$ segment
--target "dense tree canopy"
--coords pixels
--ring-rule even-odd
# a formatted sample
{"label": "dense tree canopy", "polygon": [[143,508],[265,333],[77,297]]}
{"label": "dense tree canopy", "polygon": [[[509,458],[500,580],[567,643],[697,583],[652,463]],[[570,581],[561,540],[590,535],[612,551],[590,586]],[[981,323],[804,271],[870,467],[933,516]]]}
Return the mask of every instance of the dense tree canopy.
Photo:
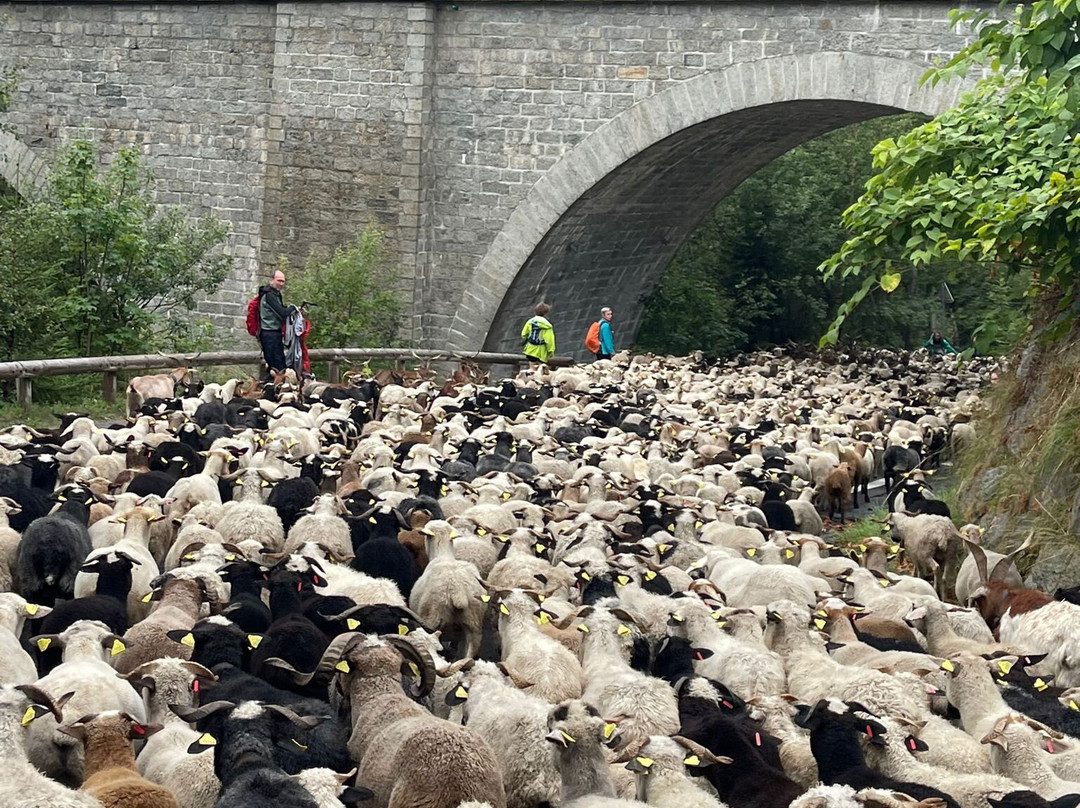
{"label": "dense tree canopy", "polygon": [[955,24],[978,26],[978,37],[948,64],[929,72],[927,79],[936,83],[985,65],[988,71],[952,110],[902,136],[884,140],[874,151],[874,170],[865,193],[842,217],[852,235],[823,266],[827,278],[862,278],[861,286],[840,309],[824,340],[835,341],[842,326],[871,288],[895,289],[902,274],[952,258],[965,263],[965,278],[990,277],[1029,286],[1029,295],[1056,304],[1056,315],[1048,336],[1065,332],[1078,312],[1077,283],[1080,272],[1080,118],[1080,85],[1075,81],[1080,69],[1080,3],[1075,0],[1045,0],[1018,6],[1014,15],[990,23],[986,11],[954,12]]}
{"label": "dense tree canopy", "polygon": [[[858,287],[860,280],[853,277],[836,284],[825,284],[817,267],[849,237],[840,216],[863,191],[872,170],[871,148],[882,139],[898,136],[926,119],[915,115],[897,115],[850,126],[797,147],[745,181],[706,218],[679,251],[647,303],[637,343],[638,349],[677,353],[700,349],[718,356],[761,345],[816,341],[827,329],[837,309]],[[911,347],[921,344],[932,327],[937,326],[966,346],[989,312],[994,312],[995,329],[978,332],[982,350],[1002,350],[1015,342],[1017,318],[1012,303],[1018,291],[1001,278],[980,277],[975,282],[955,283],[959,263],[949,259],[910,273],[895,294],[887,295],[879,289],[850,317],[846,337],[866,343]],[[948,281],[956,304],[947,309],[941,302],[941,281]]]}

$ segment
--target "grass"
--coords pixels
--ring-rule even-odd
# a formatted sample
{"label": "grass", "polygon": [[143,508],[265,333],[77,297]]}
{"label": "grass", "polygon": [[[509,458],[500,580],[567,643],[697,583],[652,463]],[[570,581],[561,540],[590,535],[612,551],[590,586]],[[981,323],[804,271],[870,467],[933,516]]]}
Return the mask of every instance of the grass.
{"label": "grass", "polygon": [[831,540],[835,546],[846,550],[856,547],[867,539],[874,536],[883,537],[885,527],[881,523],[889,516],[886,507],[881,506],[868,515],[858,520],[848,524],[832,535]]}
{"label": "grass", "polygon": [[50,404],[34,403],[28,410],[13,402],[0,402],[0,428],[16,424],[23,424],[39,429],[50,429],[58,426],[58,419],[53,412],[72,412],[87,413],[99,424],[124,420],[124,402],[118,398],[117,402],[109,403],[99,398],[86,398],[69,402],[62,405],[54,403]]}

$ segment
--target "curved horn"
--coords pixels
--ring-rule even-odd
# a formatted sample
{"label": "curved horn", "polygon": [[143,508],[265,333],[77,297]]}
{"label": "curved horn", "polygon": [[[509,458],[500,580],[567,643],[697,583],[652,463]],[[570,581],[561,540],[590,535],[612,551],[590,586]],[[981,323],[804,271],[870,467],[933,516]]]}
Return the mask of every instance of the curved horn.
{"label": "curved horn", "polygon": [[430,655],[426,651],[422,651],[418,648],[405,637],[397,635],[380,635],[381,639],[398,649],[405,657],[414,661],[419,665],[421,681],[416,695],[420,697],[426,696],[434,687],[436,675],[435,667]]}
{"label": "curved horn", "polygon": [[169,704],[168,707],[176,715],[189,723],[195,723],[222,709],[231,709],[235,706],[233,702],[220,700],[211,702],[198,708],[190,707],[186,705],[174,704]]}
{"label": "curved horn", "polygon": [[314,716],[300,716],[290,709],[281,705],[273,704],[264,704],[265,709],[278,714],[285,718],[295,725],[307,729],[311,729],[318,725],[322,719]]}
{"label": "curved horn", "polygon": [[74,692],[67,693],[54,701],[52,697],[45,691],[33,685],[18,685],[14,688],[24,693],[32,702],[48,708],[55,718],[58,724],[63,722],[62,709],[64,705],[74,694]]}

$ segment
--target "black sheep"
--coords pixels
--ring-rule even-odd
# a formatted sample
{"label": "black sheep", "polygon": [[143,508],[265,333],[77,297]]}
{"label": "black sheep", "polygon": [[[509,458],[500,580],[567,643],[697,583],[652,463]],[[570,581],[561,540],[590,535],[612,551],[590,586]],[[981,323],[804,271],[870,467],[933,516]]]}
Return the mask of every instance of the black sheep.
{"label": "black sheep", "polygon": [[246,560],[238,560],[229,563],[218,572],[223,581],[230,584],[230,601],[221,613],[238,626],[241,630],[250,634],[264,634],[272,621],[272,615],[269,608],[263,603],[261,592],[267,586],[268,570],[257,562]]}
{"label": "black sheep", "polygon": [[290,529],[305,513],[305,509],[312,505],[319,496],[320,492],[317,484],[308,477],[303,476],[282,480],[274,485],[267,500],[267,504],[276,510],[281,520],[286,535]]}
{"label": "black sheep", "polygon": [[92,548],[87,526],[89,512],[85,489],[77,489],[72,493],[59,492],[56,496],[63,499],[60,509],[54,514],[38,518],[25,529],[17,549],[16,566],[24,597],[29,601],[42,605],[53,606],[58,598],[68,600],[72,599],[76,574]]}

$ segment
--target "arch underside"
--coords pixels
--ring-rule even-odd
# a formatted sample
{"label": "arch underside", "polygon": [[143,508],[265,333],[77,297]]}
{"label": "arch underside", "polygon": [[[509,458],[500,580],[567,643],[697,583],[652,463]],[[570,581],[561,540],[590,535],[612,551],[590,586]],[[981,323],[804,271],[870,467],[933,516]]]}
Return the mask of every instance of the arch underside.
{"label": "arch underside", "polygon": [[619,346],[628,348],[638,327],[644,301],[681,244],[712,209],[750,175],[795,146],[837,128],[879,116],[905,112],[897,107],[850,101],[826,100],[794,100],[734,111],[679,131],[632,157],[582,194],[546,233],[511,283],[493,320],[484,346],[486,350],[518,350],[521,323],[540,299],[550,301],[557,334],[563,338],[558,353],[580,353],[583,334],[603,304],[613,306]]}
{"label": "arch underside", "polygon": [[19,140],[10,132],[0,129],[0,177],[18,193],[23,196],[29,196],[44,183],[46,172],[45,162],[35,154],[33,150]]}

